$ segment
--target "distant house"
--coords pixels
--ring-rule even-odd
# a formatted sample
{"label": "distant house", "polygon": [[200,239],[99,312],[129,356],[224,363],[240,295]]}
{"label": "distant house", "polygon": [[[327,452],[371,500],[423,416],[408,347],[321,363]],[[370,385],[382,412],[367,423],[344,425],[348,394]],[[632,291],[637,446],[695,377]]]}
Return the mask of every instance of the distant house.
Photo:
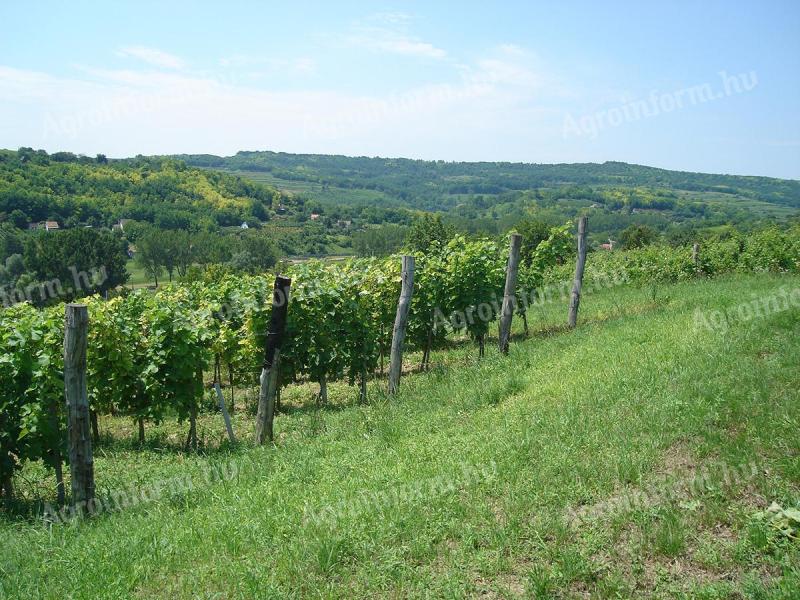
{"label": "distant house", "polygon": [[315,221],[320,219],[320,214],[317,213],[313,213],[310,215],[310,219]]}
{"label": "distant house", "polygon": [[132,219],[120,219],[118,222],[112,225],[112,231],[117,231],[124,232],[124,229],[125,225],[132,221],[130,220]]}
{"label": "distant house", "polygon": [[44,223],[42,222],[37,222],[33,223],[29,223],[28,225],[28,229],[30,230],[34,230],[43,229],[44,227]]}
{"label": "distant house", "polygon": [[58,230],[60,229],[59,224],[55,221],[45,221],[45,226],[44,226],[46,231],[53,231]]}
{"label": "distant house", "polygon": [[614,244],[617,243],[613,240],[609,239],[609,243],[604,243],[600,245],[600,248],[604,250],[611,251],[614,249]]}
{"label": "distant house", "polygon": [[351,220],[338,220],[337,222],[337,226],[344,228],[349,228],[351,225]]}

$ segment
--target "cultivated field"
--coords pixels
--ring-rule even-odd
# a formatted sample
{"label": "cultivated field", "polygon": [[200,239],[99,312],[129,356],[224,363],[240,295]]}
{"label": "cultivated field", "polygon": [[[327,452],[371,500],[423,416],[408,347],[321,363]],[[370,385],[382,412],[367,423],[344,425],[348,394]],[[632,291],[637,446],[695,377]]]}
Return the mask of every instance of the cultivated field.
{"label": "cultivated field", "polygon": [[[220,416],[205,414],[199,418],[200,453],[182,453],[185,429],[171,420],[149,428],[144,450],[135,443],[135,425],[128,419],[105,417],[100,422],[103,441],[95,450],[99,497],[124,496],[124,506],[86,521],[47,525],[34,521],[5,519],[0,526],[0,596],[21,598],[488,597],[796,598],[800,583],[800,554],[796,530],[781,531],[762,514],[774,501],[783,508],[795,507],[800,497],[800,307],[746,314],[740,305],[800,287],[799,276],[739,275],[667,286],[618,287],[583,298],[580,328],[565,331],[566,306],[558,301],[529,310],[531,337],[512,344],[509,357],[500,356],[490,342],[481,361],[473,344],[453,342],[447,351],[434,351],[431,371],[404,377],[399,395],[387,401],[375,381],[367,405],[357,405],[358,391],[341,383],[330,384],[330,405],[317,409],[312,385],[287,388],[276,424],[276,444],[265,448],[227,444]],[[51,476],[30,465],[18,476],[22,498],[40,496]],[[239,390],[234,426],[240,438],[251,439],[253,418],[241,409],[252,392]],[[413,354],[406,357],[409,370],[421,360]]]}

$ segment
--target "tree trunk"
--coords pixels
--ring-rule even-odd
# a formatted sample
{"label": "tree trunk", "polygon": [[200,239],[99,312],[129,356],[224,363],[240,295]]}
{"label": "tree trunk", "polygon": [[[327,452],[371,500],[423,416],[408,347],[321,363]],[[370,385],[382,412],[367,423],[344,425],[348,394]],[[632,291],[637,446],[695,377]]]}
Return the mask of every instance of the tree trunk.
{"label": "tree trunk", "polygon": [[328,399],[327,380],[326,375],[322,375],[319,379],[319,387],[318,404],[322,405],[326,405],[328,403]]}
{"label": "tree trunk", "polygon": [[529,337],[529,328],[527,318],[527,311],[524,311],[520,313],[522,320],[523,320],[524,332],[525,337]]}
{"label": "tree trunk", "polygon": [[13,475],[10,473],[2,475],[2,483],[0,484],[2,488],[2,494],[6,502],[7,503],[14,498]]}
{"label": "tree trunk", "polygon": [[366,404],[367,398],[367,376],[366,371],[362,371],[360,381],[360,397],[359,399],[361,404]]}
{"label": "tree trunk", "polygon": [[485,340],[483,335],[482,335],[478,337],[479,353],[479,358],[483,358],[484,356]]}
{"label": "tree trunk", "polygon": [[430,329],[428,329],[427,336],[420,369],[421,371],[425,371],[428,369],[430,361],[430,356],[433,342],[432,338],[433,334],[432,324]]}
{"label": "tree trunk", "polygon": [[187,450],[197,450],[197,428],[196,424],[197,410],[197,404],[193,400],[190,410],[189,422],[190,424],[185,446]]}
{"label": "tree trunk", "polygon": [[64,506],[66,501],[65,496],[65,488],[62,463],[60,452],[56,456],[53,457],[53,465],[55,473],[57,497],[57,502],[59,506]]}
{"label": "tree trunk", "polygon": [[63,474],[62,459],[60,445],[62,437],[58,415],[58,404],[54,401],[50,401],[48,408],[48,416],[50,428],[53,434],[53,443],[48,452],[51,465],[54,469],[56,482],[57,500],[59,506],[64,506],[65,502],[65,491]]}
{"label": "tree trunk", "polygon": [[231,391],[230,394],[230,412],[232,415],[235,411],[234,380],[234,374],[230,363],[228,363],[228,367],[229,383]]}
{"label": "tree trunk", "polygon": [[138,440],[141,447],[145,444],[145,430],[144,421],[143,417],[138,417]]}
{"label": "tree trunk", "polygon": [[92,434],[93,443],[98,444],[100,437],[99,431],[98,416],[95,410],[91,410],[90,415]]}

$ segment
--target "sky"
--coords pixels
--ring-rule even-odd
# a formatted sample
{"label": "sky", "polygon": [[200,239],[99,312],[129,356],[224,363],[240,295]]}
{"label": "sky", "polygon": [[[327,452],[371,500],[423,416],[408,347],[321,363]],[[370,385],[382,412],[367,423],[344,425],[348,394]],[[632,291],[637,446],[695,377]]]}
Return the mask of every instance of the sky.
{"label": "sky", "polygon": [[544,163],[623,161],[677,170],[800,178],[800,0],[601,2],[558,1],[482,2],[264,2],[226,1],[10,2],[0,3],[0,147],[15,149],[22,146],[113,157],[179,153],[232,155],[241,149],[469,161],[506,161]]}

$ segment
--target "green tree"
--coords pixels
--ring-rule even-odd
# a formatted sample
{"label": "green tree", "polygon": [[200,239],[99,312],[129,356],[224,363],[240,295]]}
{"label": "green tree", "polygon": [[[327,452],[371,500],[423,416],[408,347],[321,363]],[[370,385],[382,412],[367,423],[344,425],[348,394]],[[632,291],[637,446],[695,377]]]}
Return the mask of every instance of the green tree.
{"label": "green tree", "polygon": [[408,232],[408,228],[404,226],[393,224],[389,224],[377,227],[368,227],[364,230],[353,234],[353,248],[358,256],[385,256],[393,253],[401,247]]}
{"label": "green tree", "polygon": [[658,237],[658,233],[652,228],[646,225],[640,225],[636,224],[628,227],[620,233],[619,240],[624,249],[629,249],[640,248],[654,243]]}
{"label": "green tree", "polygon": [[455,234],[453,227],[444,223],[441,216],[427,213],[414,221],[406,239],[406,246],[409,250],[424,253],[431,251],[435,247],[443,247]]}
{"label": "green tree", "polygon": [[124,242],[110,232],[84,228],[55,232],[38,232],[25,240],[23,257],[26,269],[34,280],[45,284],[39,297],[51,299],[56,295],[69,299],[107,291],[125,283],[128,278]]}
{"label": "green tree", "polygon": [[528,218],[521,221],[515,226],[515,230],[522,235],[521,257],[524,264],[529,265],[539,244],[550,237],[551,229],[547,223],[534,219]]}
{"label": "green tree", "polygon": [[27,229],[28,225],[30,221],[27,215],[23,211],[19,209],[14,209],[9,216],[9,219],[12,224],[19,229]]}
{"label": "green tree", "polygon": [[277,247],[273,240],[265,235],[253,232],[245,234],[240,237],[235,251],[228,264],[238,271],[247,272],[255,274],[263,272],[274,266],[277,262],[279,255]]}
{"label": "green tree", "polygon": [[158,286],[158,278],[164,270],[165,258],[165,252],[161,237],[163,233],[155,229],[151,229],[143,233],[139,234],[136,245],[135,260],[138,265],[143,269],[149,278],[153,279],[155,285]]}
{"label": "green tree", "polygon": [[10,256],[14,254],[21,254],[23,251],[23,246],[19,230],[14,227],[9,223],[0,223],[0,262],[4,261]]}

